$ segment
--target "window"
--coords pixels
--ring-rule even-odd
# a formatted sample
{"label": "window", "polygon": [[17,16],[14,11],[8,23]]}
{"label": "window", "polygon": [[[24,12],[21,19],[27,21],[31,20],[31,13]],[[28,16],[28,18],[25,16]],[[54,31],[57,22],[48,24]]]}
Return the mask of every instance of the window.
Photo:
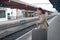
{"label": "window", "polygon": [[5,18],[5,11],[4,10],[0,10],[0,18]]}

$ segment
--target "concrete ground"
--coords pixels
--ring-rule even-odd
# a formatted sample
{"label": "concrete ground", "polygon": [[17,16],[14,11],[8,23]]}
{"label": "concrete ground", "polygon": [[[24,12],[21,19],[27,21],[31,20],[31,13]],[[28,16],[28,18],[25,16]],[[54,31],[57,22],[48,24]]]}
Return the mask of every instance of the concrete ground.
{"label": "concrete ground", "polygon": [[59,15],[56,17],[55,18],[49,25],[50,25],[48,29],[48,40],[60,40],[60,15]]}

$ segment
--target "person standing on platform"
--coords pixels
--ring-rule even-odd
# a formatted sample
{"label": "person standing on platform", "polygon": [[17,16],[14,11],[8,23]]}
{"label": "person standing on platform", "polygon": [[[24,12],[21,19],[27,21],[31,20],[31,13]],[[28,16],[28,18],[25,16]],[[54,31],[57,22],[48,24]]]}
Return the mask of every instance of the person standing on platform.
{"label": "person standing on platform", "polygon": [[47,31],[48,27],[47,18],[45,15],[45,13],[43,9],[42,8],[38,8],[37,11],[39,18],[38,24],[38,28],[33,30],[32,33],[32,40],[47,40]]}
{"label": "person standing on platform", "polygon": [[45,14],[45,11],[41,8],[39,8],[38,7],[37,12],[39,16],[39,20],[38,24],[39,22],[39,27],[37,28],[46,29],[46,31],[48,27],[47,18]]}

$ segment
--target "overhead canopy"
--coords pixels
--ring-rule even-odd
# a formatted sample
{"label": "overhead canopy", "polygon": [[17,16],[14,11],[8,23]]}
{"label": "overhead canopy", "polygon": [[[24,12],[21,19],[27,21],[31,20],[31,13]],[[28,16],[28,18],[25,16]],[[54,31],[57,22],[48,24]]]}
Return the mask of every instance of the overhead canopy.
{"label": "overhead canopy", "polygon": [[28,10],[36,10],[36,8],[35,7],[23,4],[12,1],[8,0],[0,0],[0,6],[3,7],[15,8],[23,9]]}
{"label": "overhead canopy", "polygon": [[[22,9],[35,11],[35,10],[38,8],[30,5],[28,5],[24,3],[22,3],[16,0],[0,0],[0,7],[4,7],[15,8]],[[52,12],[50,11],[44,10],[47,12]],[[16,1],[18,2],[15,2]]]}
{"label": "overhead canopy", "polygon": [[49,0],[52,4],[54,8],[56,8],[60,13],[60,0]]}

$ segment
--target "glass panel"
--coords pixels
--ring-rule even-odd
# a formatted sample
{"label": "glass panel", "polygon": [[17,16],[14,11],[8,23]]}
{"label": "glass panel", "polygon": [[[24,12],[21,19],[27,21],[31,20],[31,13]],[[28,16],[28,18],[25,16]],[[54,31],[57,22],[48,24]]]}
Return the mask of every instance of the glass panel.
{"label": "glass panel", "polygon": [[4,10],[0,10],[0,18],[5,18],[5,11]]}

